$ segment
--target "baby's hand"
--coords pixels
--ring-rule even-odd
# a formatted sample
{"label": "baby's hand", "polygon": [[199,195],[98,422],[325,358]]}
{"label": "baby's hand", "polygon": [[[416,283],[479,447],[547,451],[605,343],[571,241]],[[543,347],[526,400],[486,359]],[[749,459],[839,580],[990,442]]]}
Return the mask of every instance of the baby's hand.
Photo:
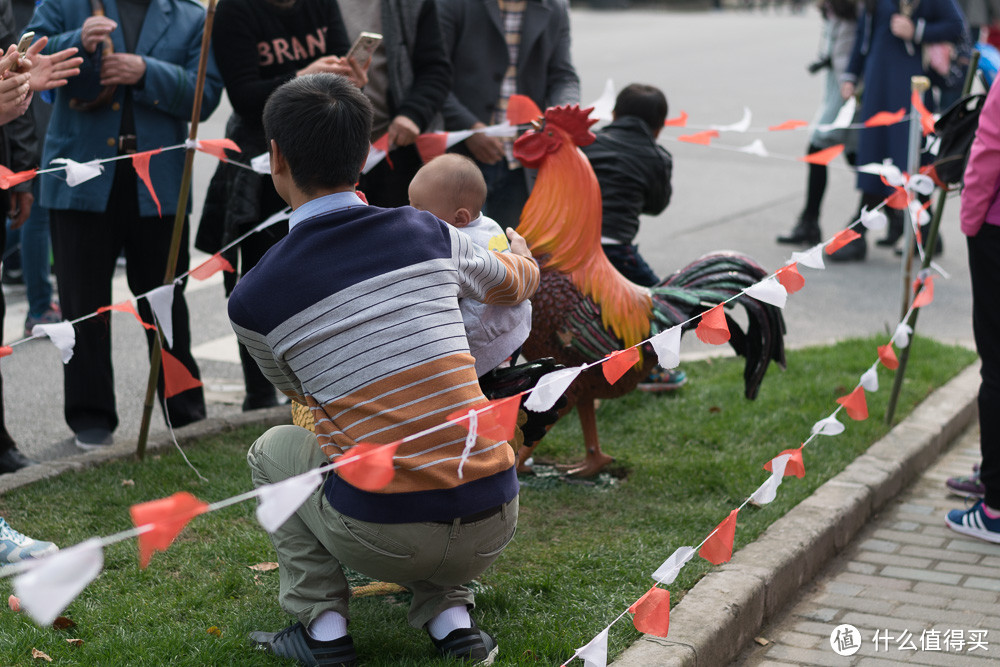
{"label": "baby's hand", "polygon": [[532,255],[524,238],[520,235],[511,227],[506,227],[506,235],[509,241],[511,253],[526,257],[531,259]]}

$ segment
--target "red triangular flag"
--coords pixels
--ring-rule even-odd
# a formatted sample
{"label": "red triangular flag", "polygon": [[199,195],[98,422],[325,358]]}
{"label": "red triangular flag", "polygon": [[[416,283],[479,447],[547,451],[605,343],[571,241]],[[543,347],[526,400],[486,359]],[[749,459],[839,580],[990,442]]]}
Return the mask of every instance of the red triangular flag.
{"label": "red triangular flag", "polygon": [[719,132],[716,130],[708,130],[688,135],[682,135],[677,138],[679,141],[703,145],[707,146],[710,145],[711,139],[719,137]]}
{"label": "red triangular flag", "polygon": [[197,150],[207,153],[216,157],[222,161],[227,162],[228,158],[225,152],[226,149],[241,153],[239,146],[232,140],[227,138],[221,139],[205,139],[197,141]]}
{"label": "red triangular flag", "polygon": [[[475,408],[477,415],[477,435],[486,438],[497,441],[509,440],[513,438],[519,409],[521,396],[519,394],[510,397],[492,400],[485,404]],[[469,426],[469,409],[454,412],[446,416],[447,420],[461,425],[468,430]]]}
{"label": "red triangular flag", "polygon": [[929,274],[923,282],[923,287],[916,295],[912,303],[913,308],[919,308],[928,305],[933,301],[934,295],[934,289],[933,276]]}
{"label": "red triangular flag", "polygon": [[151,156],[161,152],[161,149],[132,154],[131,156],[134,169],[139,177],[146,186],[157,207],[158,213],[162,218],[162,209],[149,175],[149,164]]}
{"label": "red triangular flag", "polygon": [[826,166],[842,153],[845,148],[845,144],[839,144],[818,151],[799,158],[801,161],[813,164]]}
{"label": "red triangular flag", "polygon": [[543,114],[536,103],[528,96],[517,94],[509,96],[506,114],[507,119],[510,124],[515,126],[529,123],[540,118]]}
{"label": "red triangular flag", "polygon": [[770,126],[768,127],[769,131],[780,131],[791,130],[806,126],[810,123],[806,121],[800,120],[788,120],[778,125]]}
{"label": "red triangular flag", "polygon": [[804,278],[797,268],[797,262],[793,262],[779,270],[776,274],[777,281],[785,287],[788,294],[792,294],[800,290],[804,285]]}
{"label": "red triangular flag", "polygon": [[199,280],[206,280],[220,270],[232,273],[234,270],[232,266],[227,260],[217,253],[193,269],[189,271],[189,276]]}
{"label": "red triangular flag", "polygon": [[934,132],[935,124],[933,116],[928,110],[924,104],[921,96],[915,89],[912,93],[911,100],[912,107],[918,112],[922,129],[923,136],[926,136]]}
{"label": "red triangular flag", "polygon": [[893,347],[891,343],[878,347],[878,357],[882,364],[889,370],[894,370],[898,367],[899,363]]}
{"label": "red triangular flag", "polygon": [[842,248],[854,240],[860,238],[860,234],[849,227],[837,233],[825,248],[825,253],[831,255],[838,250]]}
{"label": "red triangular flag", "polygon": [[934,165],[931,163],[920,168],[919,173],[929,176],[933,181],[937,187],[945,191],[949,191],[948,185],[942,181]]}
{"label": "red triangular flag", "polygon": [[699,339],[708,344],[719,345],[728,341],[731,335],[726,321],[722,303],[701,314],[701,320],[696,329],[696,335]]}
{"label": "red triangular flag", "polygon": [[688,115],[686,111],[681,111],[680,115],[676,117],[666,119],[663,126],[682,127],[686,127],[688,119]]}
{"label": "red triangular flag", "polygon": [[667,637],[669,626],[670,599],[668,590],[654,586],[649,590],[637,601],[630,606],[628,611],[634,614],[633,622],[637,630],[643,633],[663,638]]}
{"label": "red triangular flag", "polygon": [[129,509],[134,526],[152,525],[154,529],[141,533],[138,537],[141,569],[147,567],[153,552],[166,550],[190,519],[207,511],[208,505],[187,492],[178,492],[169,497],[134,505]]}
{"label": "red triangular flag", "polygon": [[640,361],[641,357],[640,353],[637,347],[631,347],[608,355],[602,365],[603,373],[609,384],[614,384],[631,368]]}
{"label": "red triangular flag", "polygon": [[773,468],[772,463],[773,459],[785,455],[789,455],[784,471],[784,476],[794,476],[800,479],[804,477],[805,473],[803,458],[803,445],[798,448],[784,450],[767,462],[763,467],[767,472],[773,472]]}
{"label": "red triangular flag", "polygon": [[731,559],[735,533],[737,515],[739,511],[738,508],[731,511],[728,517],[719,524],[713,533],[707,539],[699,551],[699,555],[715,565],[725,563]]}
{"label": "red triangular flag", "polygon": [[164,398],[168,398],[193,388],[204,386],[202,382],[193,376],[187,368],[174,356],[164,349],[162,353],[162,360],[164,384]]}
{"label": "red triangular flag", "polygon": [[849,394],[836,399],[836,402],[844,407],[847,414],[852,420],[861,421],[868,419],[868,411],[865,393],[863,387],[859,385]]}
{"label": "red triangular flag", "polygon": [[0,189],[8,189],[16,185],[34,178],[38,169],[32,169],[15,173],[6,167],[0,164]]}
{"label": "red triangular flag", "polygon": [[382,489],[392,481],[394,474],[393,458],[400,442],[385,445],[361,443],[351,448],[337,460],[335,469],[340,477],[353,486],[363,490],[373,492]]}
{"label": "red triangular flag", "polygon": [[863,123],[865,127],[872,127],[890,125],[900,122],[907,113],[904,107],[895,112],[882,111],[875,114]]}
{"label": "red triangular flag", "polygon": [[142,320],[134,305],[130,300],[127,300],[122,302],[98,308],[97,313],[101,313],[113,310],[133,315],[138,322],[145,328],[151,330],[155,330],[158,328],[153,324],[149,324]]}
{"label": "red triangular flag", "polygon": [[898,210],[903,210],[908,207],[911,195],[904,187],[895,187],[892,192],[885,201],[888,207]]}
{"label": "red triangular flag", "polygon": [[420,134],[416,139],[416,147],[423,163],[427,163],[434,158],[446,152],[448,135],[442,132]]}
{"label": "red triangular flag", "polygon": [[394,166],[389,156],[389,150],[388,135],[387,133],[372,143],[373,147],[382,151],[385,155],[385,159],[391,170],[394,170]]}
{"label": "red triangular flag", "polygon": [[13,351],[11,346],[0,346],[0,358],[5,357],[11,355]]}

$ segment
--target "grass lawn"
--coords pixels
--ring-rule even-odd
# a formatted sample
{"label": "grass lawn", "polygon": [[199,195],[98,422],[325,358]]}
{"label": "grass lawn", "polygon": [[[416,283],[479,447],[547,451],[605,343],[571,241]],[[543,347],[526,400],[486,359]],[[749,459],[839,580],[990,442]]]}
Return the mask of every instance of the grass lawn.
{"label": "grass lawn", "polygon": [[[616,458],[613,474],[593,482],[569,482],[553,478],[523,480],[518,536],[478,584],[476,619],[500,639],[500,664],[557,665],[566,660],[652,585],[650,575],[678,546],[696,545],[768,476],[760,467],[781,450],[801,444],[815,422],[834,411],[836,398],[849,392],[873,361],[882,337],[790,352],[787,372],[770,369],[757,402],[742,399],[742,360],[728,359],[684,364],[691,382],[673,395],[634,394],[600,405],[598,420],[603,448]],[[134,540],[106,548],[104,572],[64,612],[77,626],[64,630],[36,627],[26,615],[0,610],[0,665],[33,664],[32,648],[42,650],[60,664],[113,665],[273,665],[281,662],[251,649],[245,637],[251,630],[279,630],[291,621],[277,606],[278,572],[254,572],[248,566],[276,559],[267,536],[253,517],[253,501],[193,519],[168,552],[155,554],[148,569],[139,571]],[[66,546],[131,527],[128,506],[186,490],[211,503],[251,489],[244,453],[260,430],[247,429],[211,438],[186,450],[191,460],[210,481],[201,483],[174,452],[137,462],[114,463],[38,483],[0,497],[0,514],[26,534]],[[886,432],[883,417],[893,375],[881,368],[879,393],[869,395],[870,420],[855,423],[840,415],[848,430],[838,437],[821,437],[805,449],[806,479],[786,478],[773,504],[740,512],[735,548],[748,543]],[[406,597],[363,597],[352,601],[352,634],[364,665],[419,665],[438,664],[426,635],[405,625]],[[927,395],[975,359],[971,351],[916,338],[897,415],[900,420]],[[536,452],[536,459],[570,461],[582,458],[581,433],[573,415],[558,424]],[[713,566],[696,556],[669,588],[674,604]],[[611,629],[608,654],[616,655],[639,636],[626,617]],[[10,594],[11,580],[1,581],[0,592]],[[67,644],[66,638],[82,638],[82,646]]]}

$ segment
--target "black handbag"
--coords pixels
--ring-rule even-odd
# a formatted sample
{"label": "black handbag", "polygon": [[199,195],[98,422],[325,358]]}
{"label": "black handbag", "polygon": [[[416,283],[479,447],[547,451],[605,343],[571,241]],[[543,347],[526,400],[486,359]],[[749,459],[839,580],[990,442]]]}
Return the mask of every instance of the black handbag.
{"label": "black handbag", "polygon": [[979,121],[979,117],[987,96],[984,92],[965,96],[957,101],[944,112],[935,124],[935,132],[939,139],[938,152],[932,164],[940,181],[950,187],[962,183],[971,147]]}

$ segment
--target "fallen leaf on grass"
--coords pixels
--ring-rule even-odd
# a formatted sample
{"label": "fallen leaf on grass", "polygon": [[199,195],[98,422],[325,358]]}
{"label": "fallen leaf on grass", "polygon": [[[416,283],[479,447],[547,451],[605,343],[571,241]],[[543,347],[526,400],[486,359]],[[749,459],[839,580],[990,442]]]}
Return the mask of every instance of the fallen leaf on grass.
{"label": "fallen leaf on grass", "polygon": [[39,659],[43,660],[47,662],[52,662],[52,658],[45,653],[37,649],[33,648],[31,654],[33,659]]}
{"label": "fallen leaf on grass", "polygon": [[124,479],[120,482],[123,487],[134,487],[135,485],[135,481],[131,479]]}
{"label": "fallen leaf on grass", "polygon": [[279,565],[277,562],[263,562],[252,566],[248,566],[248,568],[254,571],[261,572],[266,572],[278,569]]}
{"label": "fallen leaf on grass", "polygon": [[80,647],[84,644],[84,640],[79,638],[68,638],[64,640],[70,644],[74,646]]}
{"label": "fallen leaf on grass", "polygon": [[207,633],[214,636],[218,637],[222,637],[222,632],[218,627],[213,625],[207,629]]}
{"label": "fallen leaf on grass", "polygon": [[762,646],[766,646],[770,644],[770,640],[767,639],[763,637],[756,637],[754,640],[756,643]]}
{"label": "fallen leaf on grass", "polygon": [[69,618],[64,616],[59,616],[53,621],[52,626],[53,628],[59,630],[71,628],[76,626],[75,622]]}
{"label": "fallen leaf on grass", "polygon": [[8,599],[8,604],[10,609],[15,612],[19,612],[21,610],[19,598],[11,594]]}
{"label": "fallen leaf on grass", "polygon": [[722,412],[722,408],[718,406],[712,406],[707,410],[711,413],[720,413]]}

